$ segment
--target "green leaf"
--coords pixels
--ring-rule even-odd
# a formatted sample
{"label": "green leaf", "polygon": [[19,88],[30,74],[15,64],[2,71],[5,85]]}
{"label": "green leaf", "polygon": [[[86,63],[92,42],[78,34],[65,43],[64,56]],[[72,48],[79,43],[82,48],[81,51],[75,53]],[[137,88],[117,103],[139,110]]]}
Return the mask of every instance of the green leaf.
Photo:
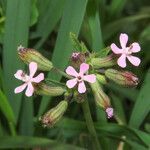
{"label": "green leaf", "polygon": [[115,113],[118,119],[118,122],[121,124],[126,124],[126,121],[124,109],[122,102],[119,98],[117,98],[119,97],[113,94],[111,94],[112,103],[115,111]]}
{"label": "green leaf", "polygon": [[135,21],[140,21],[144,19],[150,18],[150,14],[137,14],[139,15],[135,15],[127,17],[122,18],[112,22],[110,24],[106,25],[103,32],[104,34],[103,33],[104,40],[106,40],[110,38],[113,34],[117,32],[123,27],[127,24],[137,22]]}
{"label": "green leaf", "polygon": [[21,94],[14,94],[14,88],[19,85],[19,81],[14,78],[14,74],[17,70],[22,68],[23,66],[19,60],[18,61],[17,48],[21,43],[23,46],[27,46],[28,36],[29,27],[30,23],[30,0],[16,0],[10,1],[12,0],[8,1],[7,2],[6,21],[5,26],[5,30],[3,56],[3,64],[4,78],[5,92],[7,95],[9,101],[15,114],[16,119],[18,119],[21,102]]}
{"label": "green leaf", "polygon": [[40,147],[38,148],[46,147],[44,148],[49,147],[51,147],[51,150],[55,150],[57,149],[61,150],[65,149],[80,150],[84,150],[84,149],[71,145],[59,143],[55,141],[49,139],[36,137],[31,137],[19,136],[11,137],[8,136],[4,137],[0,137],[0,148],[35,148]]}
{"label": "green leaf", "polygon": [[132,128],[132,129],[139,137],[144,143],[150,147],[150,135],[146,133],[141,131],[134,128]]}
{"label": "green leaf", "polygon": [[141,34],[140,37],[142,41],[143,39],[149,41],[150,41],[150,35],[149,37],[150,33],[150,24],[145,28],[144,29]]}
{"label": "green leaf", "polygon": [[97,51],[98,51],[103,48],[104,45],[103,42],[101,28],[100,23],[99,8],[95,1],[89,0],[87,10],[87,17],[89,25],[92,38],[92,50]]}
{"label": "green leaf", "polygon": [[11,122],[15,124],[15,119],[13,111],[6,97],[2,91],[0,89],[0,109],[7,119],[9,123],[10,122]]}
{"label": "green leaf", "polygon": [[38,20],[39,12],[38,14],[37,4],[37,0],[32,0],[32,4],[31,8],[32,6],[31,17],[30,26],[33,26]]}
{"label": "green leaf", "polygon": [[33,98],[30,98],[24,97],[24,100],[23,98],[21,109],[22,107],[20,114],[19,127],[19,131],[21,135],[30,136],[28,135],[33,135],[34,129],[34,125],[33,118],[34,120],[33,111]]}
{"label": "green leaf", "polygon": [[134,88],[130,88],[129,90],[129,88],[125,88],[113,83],[110,83],[105,86],[110,90],[111,90],[117,94],[119,93],[121,96],[125,97],[134,102],[134,100],[135,102],[139,91],[138,90]]}
{"label": "green leaf", "polygon": [[[54,51],[52,59],[53,64],[58,68],[64,70],[67,64],[72,51],[73,51],[73,47],[70,40],[69,33],[72,32],[78,35],[82,23],[86,8],[87,0],[76,0],[75,4],[74,1],[75,0],[67,0],[65,6],[64,11],[59,30],[55,48]],[[45,97],[42,100],[40,107],[39,114],[43,113],[49,102],[49,99]],[[49,74],[49,77],[53,78],[51,79],[59,80],[61,79],[61,75],[54,73],[56,74]]]}
{"label": "green leaf", "polygon": [[111,18],[116,16],[121,15],[121,13],[127,1],[128,0],[112,0],[110,6],[108,10],[109,10],[109,13]]}
{"label": "green leaf", "polygon": [[146,76],[145,79],[145,80],[139,94],[134,106],[130,119],[129,124],[132,127],[139,128],[142,123],[147,115],[148,115],[150,108],[149,110],[150,106],[150,99],[149,101],[150,95],[150,91],[149,93],[150,87],[150,71],[148,71]]}
{"label": "green leaf", "polygon": [[0,89],[3,89],[3,74],[1,66],[0,67]]}
{"label": "green leaf", "polygon": [[53,30],[55,26],[56,26],[62,15],[62,14],[66,0],[47,0],[47,2],[39,1],[38,5],[39,9],[39,18],[37,26],[37,30],[36,32],[41,38],[38,42],[35,47],[38,49],[38,47],[39,49],[48,37],[49,35]]}

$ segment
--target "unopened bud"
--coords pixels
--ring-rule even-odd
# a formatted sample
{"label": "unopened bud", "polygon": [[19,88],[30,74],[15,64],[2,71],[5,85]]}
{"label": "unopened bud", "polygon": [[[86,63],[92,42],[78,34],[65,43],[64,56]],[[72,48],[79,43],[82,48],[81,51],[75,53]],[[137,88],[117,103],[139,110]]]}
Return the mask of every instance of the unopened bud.
{"label": "unopened bud", "polygon": [[124,86],[134,86],[138,85],[138,80],[137,76],[130,72],[125,71],[125,72],[118,71],[113,69],[107,69],[105,72],[106,77],[109,79],[110,79],[116,83]]}
{"label": "unopened bud", "polygon": [[71,56],[70,61],[71,66],[73,66],[75,68],[79,68],[80,65],[84,62],[85,62],[86,55],[84,53],[78,52],[73,52]]}
{"label": "unopened bud", "polygon": [[42,55],[37,51],[33,49],[25,48],[21,46],[19,46],[18,49],[18,53],[21,60],[25,62],[23,63],[29,64],[31,62],[36,62],[38,65],[38,69],[44,71],[50,71],[53,67],[52,62],[50,61]]}
{"label": "unopened bud", "polygon": [[116,57],[113,55],[109,55],[109,56],[101,58],[92,58],[91,60],[91,64],[94,68],[98,68],[109,67],[116,65]]}
{"label": "unopened bud", "polygon": [[35,92],[36,94],[41,95],[53,96],[57,96],[61,95],[66,92],[66,89],[60,86],[52,86],[54,85],[51,86],[41,82],[42,83],[36,84],[34,84]]}
{"label": "unopened bud", "polygon": [[105,111],[107,115],[107,117],[108,119],[113,117],[114,113],[114,112],[113,108],[109,107],[108,108],[107,107]]}
{"label": "unopened bud", "polygon": [[105,84],[107,83],[105,76],[100,74],[96,74],[96,78],[100,83]]}
{"label": "unopened bud", "polygon": [[103,108],[105,109],[109,107],[110,107],[110,99],[109,98],[104,92],[100,86],[97,80],[96,82],[89,85],[91,86],[95,99],[97,104]]}
{"label": "unopened bud", "polygon": [[64,100],[62,101],[55,107],[51,109],[45,114],[40,118],[41,121],[44,127],[51,127],[55,125],[62,117],[66,110],[68,106],[68,102]]}

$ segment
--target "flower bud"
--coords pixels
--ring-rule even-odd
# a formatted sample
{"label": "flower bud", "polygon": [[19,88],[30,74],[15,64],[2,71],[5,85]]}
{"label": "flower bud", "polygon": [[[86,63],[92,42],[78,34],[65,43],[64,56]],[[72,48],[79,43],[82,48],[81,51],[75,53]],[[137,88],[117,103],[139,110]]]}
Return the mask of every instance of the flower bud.
{"label": "flower bud", "polygon": [[37,51],[33,49],[25,48],[21,46],[19,46],[18,49],[18,53],[21,60],[25,62],[23,63],[29,64],[31,62],[36,62],[38,65],[38,69],[44,71],[50,71],[53,67],[52,62],[50,61],[42,55]]}
{"label": "flower bud", "polygon": [[97,104],[104,109],[107,115],[107,118],[109,118],[113,117],[113,108],[111,106],[109,97],[106,95],[102,89],[97,81],[96,82],[89,85],[91,86],[94,96],[95,99]]}
{"label": "flower bud", "polygon": [[34,84],[35,92],[36,94],[41,95],[53,96],[57,96],[61,95],[66,92],[66,89],[60,86],[52,86],[54,85],[51,86],[41,82],[42,83],[36,84]]}
{"label": "flower bud", "polygon": [[51,127],[55,125],[53,124],[56,124],[62,117],[66,110],[68,106],[68,102],[64,100],[62,101],[55,107],[51,109],[45,114],[40,118],[41,121],[44,127]]}
{"label": "flower bud", "polygon": [[109,56],[101,58],[92,58],[91,60],[91,64],[94,68],[98,69],[96,68],[110,67],[116,65],[116,57],[113,55],[109,55]]}
{"label": "flower bud", "polygon": [[89,85],[91,86],[95,99],[97,104],[103,108],[105,109],[109,107],[110,105],[110,99],[109,98],[104,92],[97,81],[96,82]]}
{"label": "flower bud", "polygon": [[70,61],[71,66],[73,66],[75,68],[79,68],[82,63],[85,62],[86,56],[84,53],[78,52],[73,52],[71,56]]}
{"label": "flower bud", "polygon": [[105,84],[107,83],[105,76],[100,74],[96,74],[96,78],[100,83]]}
{"label": "flower bud", "polygon": [[114,113],[114,112],[113,108],[109,107],[108,108],[107,107],[105,111],[107,115],[107,117],[108,119],[113,117]]}
{"label": "flower bud", "polygon": [[113,69],[107,69],[105,72],[106,77],[110,79],[116,83],[124,86],[134,86],[138,85],[138,80],[137,76],[130,72],[125,71],[125,72],[118,71]]}

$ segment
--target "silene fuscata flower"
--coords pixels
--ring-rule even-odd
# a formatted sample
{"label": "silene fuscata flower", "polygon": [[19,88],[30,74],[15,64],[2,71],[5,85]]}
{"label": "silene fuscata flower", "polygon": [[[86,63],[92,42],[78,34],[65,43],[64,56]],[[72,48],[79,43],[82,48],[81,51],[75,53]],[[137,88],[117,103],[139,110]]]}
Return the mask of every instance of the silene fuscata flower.
{"label": "silene fuscata flower", "polygon": [[29,65],[29,70],[30,74],[29,75],[25,74],[22,70],[19,70],[14,74],[15,78],[16,78],[24,82],[21,86],[16,87],[14,91],[15,93],[19,93],[21,92],[27,87],[25,94],[29,97],[33,95],[34,91],[34,86],[33,88],[32,82],[34,83],[38,83],[42,81],[43,79],[44,81],[44,74],[42,73],[41,72],[38,76],[34,77],[33,77],[35,74],[37,70],[37,63],[33,62],[32,61]]}
{"label": "silene fuscata flower", "polygon": [[96,76],[93,74],[88,75],[87,72],[89,69],[89,65],[85,63],[83,63],[80,65],[80,69],[78,74],[75,69],[71,66],[68,66],[66,70],[66,73],[71,76],[76,77],[72,79],[71,79],[66,82],[66,84],[68,88],[72,88],[76,86],[74,85],[78,85],[78,92],[81,93],[85,93],[86,91],[86,87],[84,81],[86,81],[90,83],[94,83],[96,80]]}
{"label": "silene fuscata flower", "polygon": [[117,44],[112,43],[110,47],[112,48],[110,49],[114,52],[113,53],[120,55],[119,59],[117,61],[118,65],[123,68],[127,67],[126,66],[126,58],[135,66],[139,66],[139,65],[141,61],[138,57],[131,55],[134,53],[136,53],[140,51],[141,49],[139,43],[135,42],[130,45],[129,48],[127,45],[126,47],[128,40],[128,35],[124,33],[121,33],[120,36],[120,42],[121,48],[119,48],[115,45]]}

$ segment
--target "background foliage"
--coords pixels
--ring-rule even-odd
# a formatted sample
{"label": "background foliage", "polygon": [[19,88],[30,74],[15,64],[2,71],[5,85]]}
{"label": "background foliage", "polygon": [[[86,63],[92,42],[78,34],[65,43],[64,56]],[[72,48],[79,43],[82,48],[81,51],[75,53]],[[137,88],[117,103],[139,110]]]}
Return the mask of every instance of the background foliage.
{"label": "background foliage", "polygon": [[[150,35],[150,0],[72,0],[0,0],[0,56],[1,60],[0,65],[0,148],[36,148],[47,147],[47,149],[83,149],[92,149],[91,140],[84,119],[83,113],[80,105],[75,102],[71,103],[64,117],[54,128],[44,129],[38,121],[38,117],[51,108],[62,99],[61,97],[53,98],[35,96],[32,98],[27,98],[22,94],[15,95],[13,91],[18,84],[13,75],[18,68],[26,67],[18,58],[16,49],[20,44],[26,47],[35,48],[52,61],[54,65],[63,70],[67,65],[70,54],[74,50],[68,33],[72,32],[78,35],[79,39],[84,41],[91,51],[100,51],[103,47],[108,46],[113,42],[117,42],[120,32],[128,33],[131,41],[137,41],[141,44],[142,50],[138,56],[143,60],[139,68],[128,67],[128,70],[132,70],[140,79],[139,87],[130,89],[126,88],[121,88],[114,84],[104,87],[108,94],[111,95],[112,103],[120,119],[117,122],[113,119],[108,121],[103,111],[95,106],[91,96],[90,103],[92,115],[99,140],[103,150],[119,150],[123,149],[132,150],[145,150],[150,148],[150,117],[149,113],[150,103],[150,55],[149,51]],[[61,76],[50,73],[49,76],[56,80],[61,80]]]}

